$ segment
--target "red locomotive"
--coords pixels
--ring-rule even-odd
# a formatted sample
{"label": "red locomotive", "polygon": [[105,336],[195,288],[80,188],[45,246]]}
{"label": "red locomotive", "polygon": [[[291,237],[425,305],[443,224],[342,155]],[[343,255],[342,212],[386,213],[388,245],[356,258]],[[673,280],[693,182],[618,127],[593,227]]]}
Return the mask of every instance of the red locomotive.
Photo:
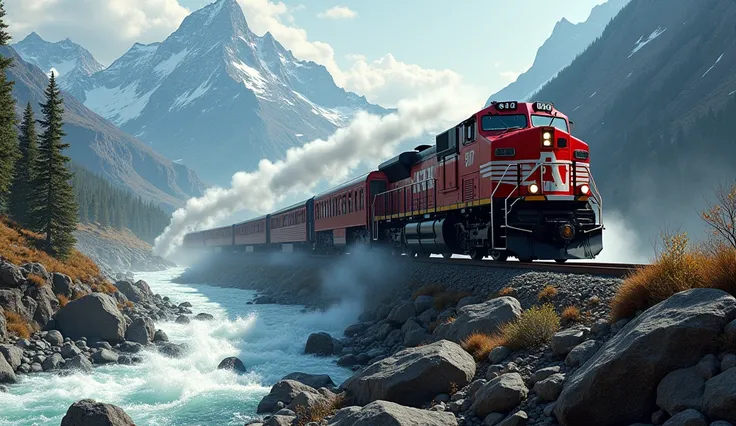
{"label": "red locomotive", "polygon": [[384,162],[375,170],[286,209],[232,226],[186,234],[184,242],[186,247],[218,247],[250,251],[269,250],[288,251],[349,252],[352,245],[389,248],[393,253],[421,257],[439,253],[448,258],[453,254],[466,254],[477,260],[487,256],[500,261],[515,255],[519,260],[550,259],[562,262],[568,259],[591,259],[602,251],[602,201],[591,174],[588,145],[571,135],[569,119],[548,103],[494,102],[458,125],[438,135],[434,146],[423,145]]}

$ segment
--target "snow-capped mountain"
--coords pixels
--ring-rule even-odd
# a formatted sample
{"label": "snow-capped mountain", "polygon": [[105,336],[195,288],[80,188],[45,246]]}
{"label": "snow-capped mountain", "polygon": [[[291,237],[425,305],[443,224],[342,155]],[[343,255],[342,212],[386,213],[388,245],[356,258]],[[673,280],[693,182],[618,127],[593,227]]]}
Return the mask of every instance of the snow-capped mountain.
{"label": "snow-capped mountain", "polygon": [[103,65],[98,62],[88,50],[73,42],[68,38],[58,42],[49,42],[42,39],[37,33],[32,32],[22,40],[11,45],[18,54],[27,62],[37,66],[46,73],[55,70],[61,89],[70,92],[79,92],[85,89],[85,84],[89,76],[104,69]]}
{"label": "snow-capped mountain", "polygon": [[107,68],[81,80],[71,92],[89,108],[113,122],[127,132],[149,143],[160,153],[196,169],[205,181],[226,185],[235,171],[252,169],[262,157],[274,160],[282,157],[287,149],[313,139],[326,137],[345,124],[360,109],[383,115],[387,110],[367,102],[365,98],[337,87],[327,69],[313,62],[298,60],[269,33],[259,37],[250,31],[242,10],[235,0],[220,0],[193,13],[185,19],[177,30],[162,42],[147,45],[137,44]]}
{"label": "snow-capped mountain", "polygon": [[593,7],[587,20],[574,25],[564,18],[557,22],[551,35],[538,50],[533,64],[530,69],[520,75],[517,80],[491,96],[485,105],[489,106],[491,101],[503,101],[510,100],[527,101],[538,92],[563,69],[572,63],[574,59],[588,47],[603,31],[608,24],[630,0],[608,0],[607,2]]}

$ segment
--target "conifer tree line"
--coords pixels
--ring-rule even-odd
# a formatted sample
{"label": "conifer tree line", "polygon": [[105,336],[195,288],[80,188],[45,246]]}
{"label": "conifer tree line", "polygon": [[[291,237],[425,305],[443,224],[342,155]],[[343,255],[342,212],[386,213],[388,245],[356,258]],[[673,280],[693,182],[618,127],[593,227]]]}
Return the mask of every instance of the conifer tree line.
{"label": "conifer tree line", "polygon": [[127,228],[138,237],[146,242],[153,243],[154,239],[163,232],[164,228],[169,224],[169,215],[153,202],[145,202],[139,197],[115,186],[102,177],[72,162],[71,169],[74,174],[72,181],[77,202],[79,206],[79,222],[84,223],[95,223],[120,230]]}

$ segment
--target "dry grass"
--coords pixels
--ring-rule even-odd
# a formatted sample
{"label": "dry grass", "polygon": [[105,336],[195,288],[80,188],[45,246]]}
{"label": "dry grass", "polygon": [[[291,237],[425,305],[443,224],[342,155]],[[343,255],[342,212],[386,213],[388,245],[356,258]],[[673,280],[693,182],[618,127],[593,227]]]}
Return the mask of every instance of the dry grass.
{"label": "dry grass", "polygon": [[48,284],[47,283],[47,282],[42,276],[34,274],[30,274],[27,279],[32,282],[35,286],[40,288]]}
{"label": "dry grass", "polygon": [[49,272],[58,272],[69,276],[73,279],[92,284],[105,282],[96,264],[90,259],[74,249],[66,260],[61,261],[38,249],[43,238],[41,235],[21,228],[8,219],[3,217],[0,221],[0,257],[16,265],[20,265],[31,262],[42,263]]}
{"label": "dry grass", "polygon": [[567,306],[563,311],[561,315],[561,320],[566,323],[577,322],[581,321],[581,313],[579,309],[575,306]]}
{"label": "dry grass", "polygon": [[660,253],[652,264],[636,271],[626,278],[611,302],[611,317],[613,321],[632,317],[639,311],[645,310],[679,292],[694,288],[717,288],[736,296],[736,250],[728,245],[715,243],[695,249],[690,249],[688,245],[689,241],[686,234],[663,235],[664,250]]}
{"label": "dry grass", "polygon": [[33,327],[31,323],[23,318],[21,315],[11,311],[5,311],[6,324],[8,332],[17,336],[21,338],[28,339],[30,338]]}
{"label": "dry grass", "polygon": [[332,399],[323,403],[318,403],[310,410],[306,407],[301,405],[296,407],[296,412],[297,416],[296,423],[297,426],[305,426],[311,422],[320,422],[329,416],[334,415],[336,411],[344,407],[345,403],[345,399],[344,394],[340,394],[334,399]]}
{"label": "dry grass", "polygon": [[560,328],[560,318],[551,304],[545,304],[540,307],[535,306],[523,312],[518,320],[502,325],[500,333],[504,336],[505,340],[504,346],[508,347],[515,350],[536,347],[548,343],[552,337]]}
{"label": "dry grass", "polygon": [[510,296],[514,296],[516,295],[516,291],[514,288],[510,287],[506,287],[498,291],[497,296],[499,297]]}
{"label": "dry grass", "polygon": [[541,302],[547,301],[552,299],[557,295],[558,291],[556,288],[550,285],[546,285],[538,294],[538,300]]}
{"label": "dry grass", "polygon": [[66,296],[62,295],[57,295],[57,298],[61,307],[62,307],[66,306],[69,302],[69,300]]}
{"label": "dry grass", "polygon": [[149,244],[143,241],[136,236],[128,229],[118,230],[114,228],[107,227],[103,227],[98,224],[78,224],[76,229],[82,233],[89,234],[97,238],[110,241],[114,243],[119,243],[127,247],[136,248],[143,250],[151,250],[152,248]]}
{"label": "dry grass", "polygon": [[461,342],[461,346],[478,361],[485,360],[493,349],[499,346],[503,346],[506,342],[504,336],[497,334],[491,335],[480,333],[473,333]]}
{"label": "dry grass", "polygon": [[134,303],[131,301],[129,300],[125,302],[125,306],[129,308],[133,308],[134,307]]}

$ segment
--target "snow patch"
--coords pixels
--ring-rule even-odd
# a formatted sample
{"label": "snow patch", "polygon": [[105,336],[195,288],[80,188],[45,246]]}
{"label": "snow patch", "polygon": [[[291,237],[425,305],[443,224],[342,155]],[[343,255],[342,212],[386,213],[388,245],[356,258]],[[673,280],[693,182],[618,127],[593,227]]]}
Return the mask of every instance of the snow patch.
{"label": "snow patch", "polygon": [[723,58],[724,54],[722,53],[715,62],[701,77],[702,78],[706,76],[721,60]]}
{"label": "snow patch", "polygon": [[736,90],[734,90],[734,91],[729,93],[729,96],[736,94]]}
{"label": "snow patch", "polygon": [[168,110],[171,111],[176,109],[180,109],[184,107],[193,101],[199,98],[207,93],[211,85],[209,78],[208,80],[200,84],[196,89],[189,91],[181,95],[175,100],[173,104]]}
{"label": "snow patch", "polygon": [[292,93],[312,107],[311,112],[314,114],[322,117],[329,121],[333,124],[338,127],[345,125],[348,118],[344,112],[337,109],[327,109],[319,106],[311,101],[307,98],[301,94],[297,92],[292,90]]}
{"label": "snow patch", "polygon": [[204,26],[206,26],[210,25],[213,20],[219,13],[221,11],[225,1],[220,0],[215,3],[215,4],[211,6],[211,10],[209,10],[209,14],[205,23]]}
{"label": "snow patch", "polygon": [[658,37],[668,29],[659,27],[649,35],[645,40],[643,35],[639,39],[636,43],[628,58],[632,56],[640,50],[645,46]]}
{"label": "snow patch", "polygon": [[593,93],[588,97],[590,98],[594,97],[597,93],[597,91]]}
{"label": "snow patch", "polygon": [[189,52],[189,49],[187,48],[178,53],[172,55],[167,59],[162,61],[154,68],[154,72],[158,73],[161,78],[163,78],[171,74],[182,61],[186,56]]}
{"label": "snow patch", "polygon": [[73,70],[77,65],[77,59],[71,59],[57,63],[51,63],[51,69],[55,71],[56,77],[60,77],[65,75]]}
{"label": "snow patch", "polygon": [[256,96],[265,99],[269,99],[264,95],[268,95],[268,82],[259,71],[249,66],[241,61],[233,61],[232,64],[239,72],[240,70],[239,76],[247,88],[254,92]]}
{"label": "snow patch", "polygon": [[629,78],[633,75],[633,72],[630,72],[627,76],[626,78],[628,79]]}
{"label": "snow patch", "polygon": [[152,90],[143,94],[137,94],[138,84],[136,83],[125,87],[116,87],[112,88],[100,87],[87,91],[84,105],[119,126],[139,116],[147,104],[150,97],[158,88],[158,85]]}
{"label": "snow patch", "polygon": [[580,107],[581,106],[577,106],[571,111],[573,112],[579,109]]}
{"label": "snow patch", "polygon": [[302,134],[298,133],[300,134],[295,134],[296,137],[301,137],[304,135]]}

